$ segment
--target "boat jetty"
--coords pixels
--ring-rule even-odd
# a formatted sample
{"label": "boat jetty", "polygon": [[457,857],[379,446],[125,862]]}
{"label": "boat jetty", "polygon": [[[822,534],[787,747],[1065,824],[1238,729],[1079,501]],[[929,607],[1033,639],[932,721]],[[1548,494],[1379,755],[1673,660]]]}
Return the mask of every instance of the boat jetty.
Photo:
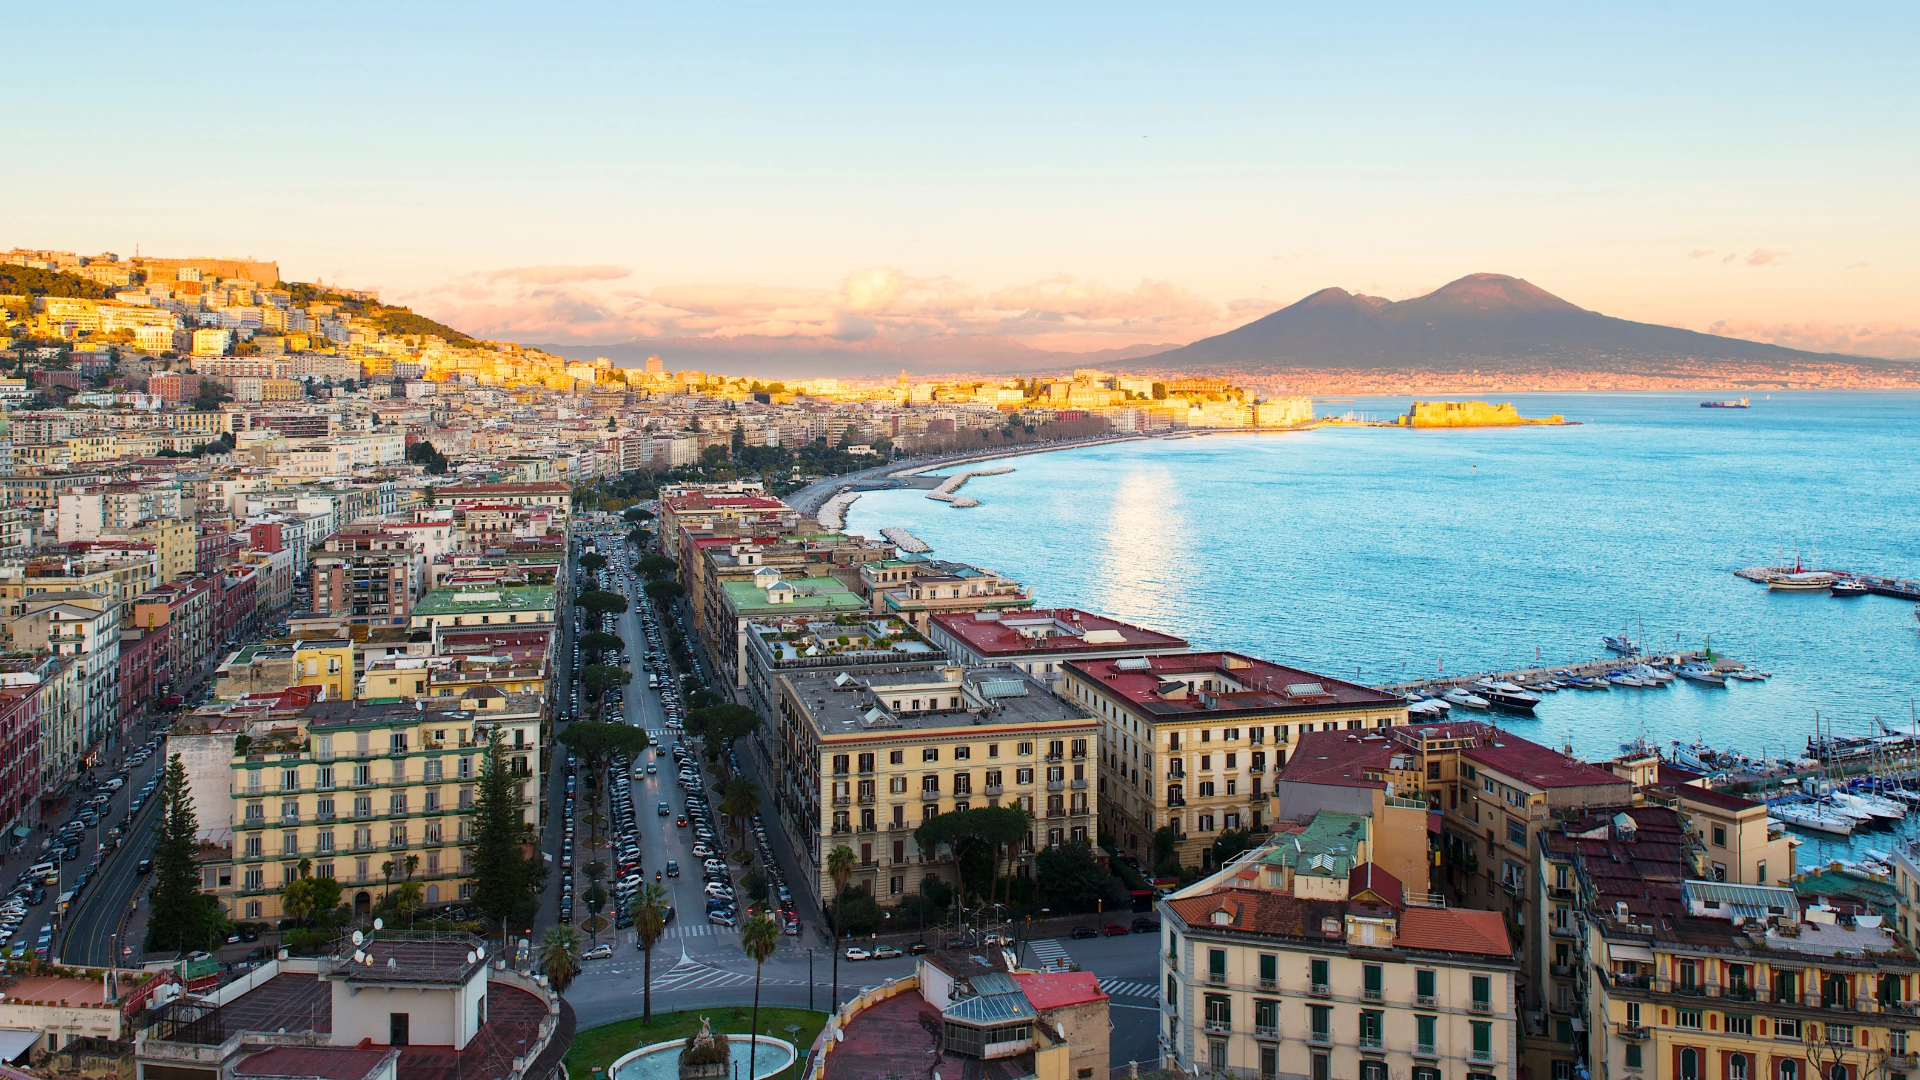
{"label": "boat jetty", "polygon": [[1621,654],[1577,663],[1510,670],[1435,677],[1386,685],[1378,688],[1410,698],[1409,714],[1426,720],[1444,716],[1457,708],[1531,715],[1543,694],[1563,691],[1609,691],[1619,688],[1657,689],[1680,679],[1710,686],[1725,686],[1731,681],[1761,681],[1771,676],[1722,654],[1706,651],[1683,651],[1655,654],[1643,653],[1623,638],[1608,638],[1607,648]]}
{"label": "boat jetty", "polygon": [[1753,566],[1734,570],[1735,576],[1760,584],[1777,591],[1829,591],[1833,596],[1844,597],[1870,593],[1920,603],[1920,581],[1846,570],[1808,568],[1797,563],[1791,566]]}
{"label": "boat jetty", "polygon": [[953,508],[965,508],[979,505],[977,500],[957,494],[959,488],[975,477],[1010,473],[1015,471],[1014,466],[1001,466],[992,468],[960,472],[947,477],[925,496],[929,499],[946,502]]}

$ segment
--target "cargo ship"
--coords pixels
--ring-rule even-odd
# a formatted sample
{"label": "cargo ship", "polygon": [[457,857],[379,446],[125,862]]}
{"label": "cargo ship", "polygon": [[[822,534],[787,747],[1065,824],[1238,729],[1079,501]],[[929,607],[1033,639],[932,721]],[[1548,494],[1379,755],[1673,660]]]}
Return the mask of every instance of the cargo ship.
{"label": "cargo ship", "polygon": [[1743,397],[1736,400],[1705,401],[1700,403],[1700,407],[1705,408],[1734,409],[1745,409],[1750,407],[1749,399]]}

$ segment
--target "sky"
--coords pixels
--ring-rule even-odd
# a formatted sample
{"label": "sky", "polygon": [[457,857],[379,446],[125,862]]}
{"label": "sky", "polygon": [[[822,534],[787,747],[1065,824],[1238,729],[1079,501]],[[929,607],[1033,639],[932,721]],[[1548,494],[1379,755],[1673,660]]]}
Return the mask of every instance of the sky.
{"label": "sky", "polygon": [[833,345],[926,351],[967,338],[1067,353],[1190,341],[1239,325],[1329,285],[1401,300],[1473,272],[1509,273],[1604,314],[1823,350],[1920,358],[1920,81],[1912,78],[1920,5],[1076,5],[777,5],[201,4],[186,12],[108,3],[24,5],[8,14],[14,96],[0,209],[0,247],[277,258],[284,278],[359,286],[481,336],[535,343],[737,343],[775,351]]}

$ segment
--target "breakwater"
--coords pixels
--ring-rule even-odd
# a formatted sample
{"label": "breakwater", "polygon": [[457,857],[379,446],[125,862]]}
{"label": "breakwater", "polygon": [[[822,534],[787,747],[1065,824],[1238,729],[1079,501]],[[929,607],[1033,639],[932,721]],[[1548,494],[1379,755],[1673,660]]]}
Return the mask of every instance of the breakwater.
{"label": "breakwater", "polygon": [[848,490],[835,493],[820,508],[816,518],[823,527],[832,531],[844,530],[848,509],[861,496],[859,491]]}
{"label": "breakwater", "polygon": [[1016,471],[1012,465],[993,468],[956,473],[927,494],[926,498],[947,503],[954,508],[961,508],[979,506],[978,501],[965,496],[957,495],[958,489],[975,477],[982,476],[1007,474]]}

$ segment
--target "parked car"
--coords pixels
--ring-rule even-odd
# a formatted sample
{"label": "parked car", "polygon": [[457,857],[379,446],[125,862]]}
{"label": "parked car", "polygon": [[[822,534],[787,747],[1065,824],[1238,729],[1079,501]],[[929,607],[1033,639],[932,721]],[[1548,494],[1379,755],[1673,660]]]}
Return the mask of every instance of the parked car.
{"label": "parked car", "polygon": [[1157,933],[1160,928],[1158,921],[1150,917],[1143,916],[1133,919],[1132,924],[1132,931],[1136,933]]}
{"label": "parked car", "polygon": [[1072,931],[1070,936],[1074,939],[1093,939],[1099,937],[1099,932],[1094,928],[1090,926],[1077,926]]}
{"label": "parked car", "polygon": [[1128,936],[1131,932],[1129,928],[1119,923],[1107,923],[1103,929],[1104,934],[1109,937],[1118,936]]}
{"label": "parked car", "polygon": [[856,947],[852,947],[845,950],[843,958],[850,962],[867,960],[872,958],[873,954],[864,949]]}
{"label": "parked car", "polygon": [[873,959],[887,959],[896,958],[905,954],[898,948],[889,945],[887,946],[880,946],[871,951]]}

